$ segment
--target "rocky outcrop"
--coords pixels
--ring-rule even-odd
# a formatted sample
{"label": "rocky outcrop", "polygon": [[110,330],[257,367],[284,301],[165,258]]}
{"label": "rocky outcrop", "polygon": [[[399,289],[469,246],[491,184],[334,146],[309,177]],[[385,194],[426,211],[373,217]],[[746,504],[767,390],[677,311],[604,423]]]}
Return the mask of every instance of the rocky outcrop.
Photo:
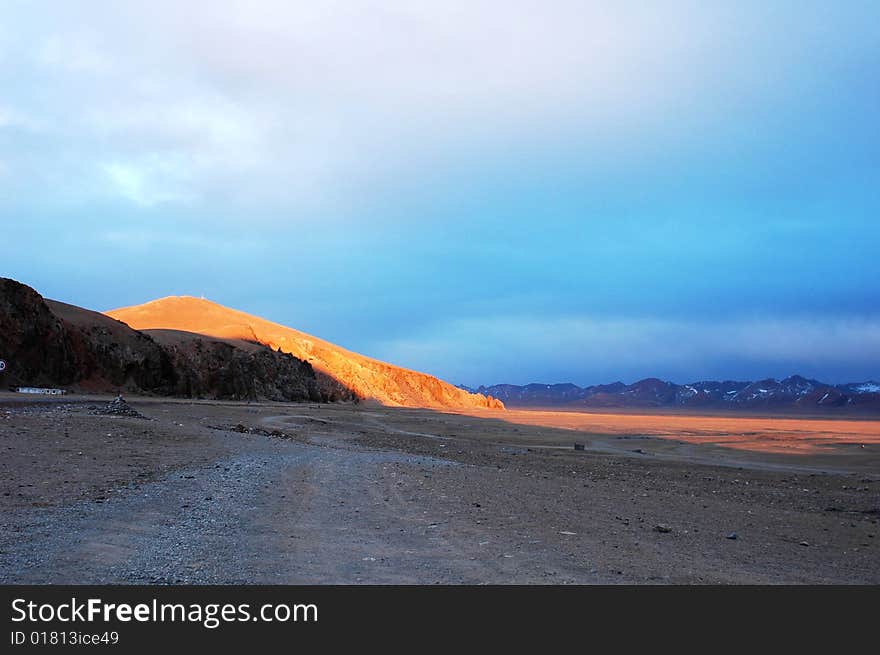
{"label": "rocky outcrop", "polygon": [[76,391],[107,392],[129,391],[198,398],[287,401],[300,400],[332,402],[374,399],[388,405],[463,408],[503,408],[503,404],[493,398],[464,391],[434,377],[352,353],[312,336],[205,301],[192,298],[174,298],[105,314],[42,298],[35,290],[11,279],[0,278],[0,356],[9,366],[0,376],[0,385],[64,387]]}
{"label": "rocky outcrop", "polygon": [[160,394],[172,393],[176,383],[177,373],[167,353],[150,337],[99,313],[51,300],[44,300],[45,304],[54,316],[61,321],[71,341],[76,357],[75,378],[63,383],[84,390],[102,391],[107,390],[148,391]]}
{"label": "rocky outcrop", "polygon": [[319,383],[325,387],[334,383],[350,390],[363,399],[372,399],[386,405],[397,406],[447,408],[478,408],[503,409],[503,403],[490,396],[470,393],[430,375],[402,368],[352,352],[308,334],[202,299],[190,297],[168,297],[141,305],[110,311],[107,315],[122,321],[135,329],[148,331],[160,329],[185,331],[215,338],[251,341],[294,356],[310,363],[318,375]]}
{"label": "rocky outcrop", "polygon": [[276,401],[299,400],[324,401],[351,400],[354,394],[321,390],[313,370],[309,364],[288,354],[276,352],[251,344],[238,344],[232,341],[210,339],[195,334],[172,331],[153,331],[150,335],[165,348],[178,374],[173,394],[185,397],[248,400],[262,399]]}
{"label": "rocky outcrop", "polygon": [[[125,389],[169,392],[174,382],[174,371],[167,355],[149,337],[96,313],[45,300],[33,289],[10,279],[2,278],[0,284],[0,355],[8,363],[1,382],[6,386],[71,386],[87,390]],[[75,310],[92,315],[93,320],[69,320]]]}
{"label": "rocky outcrop", "polygon": [[44,298],[32,288],[10,279],[0,278],[0,359],[7,360],[7,368],[0,376],[0,384],[5,387],[26,386],[64,387],[76,391],[107,392],[125,391],[220,399],[295,401],[347,400],[354,397],[354,393],[334,384],[322,391],[311,365],[299,359],[258,344],[210,339],[195,334],[177,333],[171,337],[155,338],[105,315]]}
{"label": "rocky outcrop", "polygon": [[54,315],[37,292],[31,288],[9,279],[0,278],[0,359],[6,360],[7,368],[0,376],[4,386],[22,385],[49,386],[68,384],[77,378],[79,363],[72,337],[63,321]]}

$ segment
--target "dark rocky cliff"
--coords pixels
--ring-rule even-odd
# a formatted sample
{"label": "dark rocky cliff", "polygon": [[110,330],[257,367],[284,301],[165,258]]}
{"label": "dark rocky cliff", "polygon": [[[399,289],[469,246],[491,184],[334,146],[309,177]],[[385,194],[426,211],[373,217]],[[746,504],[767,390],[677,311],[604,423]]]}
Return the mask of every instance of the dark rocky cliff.
{"label": "dark rocky cliff", "polygon": [[61,387],[76,391],[115,392],[120,390],[190,397],[251,400],[267,399],[281,401],[346,399],[344,390],[321,390],[310,364],[287,354],[276,352],[262,345],[212,339],[192,334],[178,333],[172,338],[150,335],[102,314],[44,298],[32,288],[7,278],[0,278],[0,358],[7,362],[7,369],[0,374],[0,384],[4,387],[26,386]]}

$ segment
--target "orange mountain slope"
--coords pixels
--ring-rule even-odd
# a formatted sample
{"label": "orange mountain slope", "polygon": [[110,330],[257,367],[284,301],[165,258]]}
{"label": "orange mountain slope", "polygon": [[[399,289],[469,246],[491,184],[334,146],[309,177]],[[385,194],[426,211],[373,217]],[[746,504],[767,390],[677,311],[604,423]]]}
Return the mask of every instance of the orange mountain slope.
{"label": "orange mountain slope", "polygon": [[123,322],[137,330],[181,330],[226,339],[239,339],[261,343],[309,362],[319,374],[330,376],[365,399],[373,399],[390,406],[504,409],[503,403],[491,397],[469,393],[435,377],[396,366],[358,354],[297,330],[199,298],[171,296],[136,306],[108,311],[106,315]]}

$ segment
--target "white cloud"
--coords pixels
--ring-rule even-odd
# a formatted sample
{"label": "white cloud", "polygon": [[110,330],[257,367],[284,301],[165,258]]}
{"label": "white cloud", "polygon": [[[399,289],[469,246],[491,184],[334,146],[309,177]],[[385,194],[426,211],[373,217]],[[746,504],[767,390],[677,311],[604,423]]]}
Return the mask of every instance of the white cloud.
{"label": "white cloud", "polygon": [[51,35],[43,41],[36,54],[37,61],[41,66],[74,74],[97,75],[105,75],[113,70],[111,57],[100,52],[93,41],[94,36],[87,34],[67,34]]}
{"label": "white cloud", "polygon": [[39,132],[44,130],[44,126],[35,118],[24,113],[9,107],[0,106],[0,129],[19,130],[29,132]]}
{"label": "white cloud", "polygon": [[[616,139],[615,153],[676,140],[684,111],[693,121],[717,108],[713,97],[725,97],[725,108],[747,107],[758,86],[776,84],[773,69],[780,57],[762,57],[776,43],[761,22],[765,12],[623,3],[555,1],[409,3],[401,0],[310,3],[230,0],[155,2],[20,3],[6,13],[16,28],[7,32],[8,51],[31,52],[30,58],[0,62],[16,80],[10,100],[21,112],[60,131],[57,147],[80,149],[86,165],[66,174],[100,179],[107,161],[140,159],[186,161],[191,169],[185,193],[168,192],[171,197],[232,199],[251,205],[301,206],[346,196],[339,187],[370,188],[376,179],[398,179],[436,166],[440,152],[489,153],[496,144],[556,138]],[[723,75],[734,62],[748,71],[760,63],[760,75]],[[46,153],[46,169],[67,160]],[[136,203],[154,194],[136,191],[127,195]],[[93,178],[79,184],[84,194],[96,188]],[[809,54],[811,41],[794,43]]]}
{"label": "white cloud", "polygon": [[[46,201],[45,189],[63,189],[64,201],[82,204],[104,199],[108,162],[145,171],[136,179],[122,171],[123,197],[138,205],[152,202],[237,206],[255,221],[313,219],[318,212],[358,216],[364,200],[409,189],[419,190],[478,161],[527,162],[536,148],[557,149],[588,161],[597,170],[630,170],[647,162],[670,163],[690,135],[701,132],[698,146],[709,150],[721,124],[753,126],[756,106],[772,112],[775,100],[786,96],[787,78],[815,70],[824,39],[841,35],[809,28],[826,20],[809,7],[782,21],[774,9],[699,6],[692,3],[620,3],[555,0],[408,2],[402,0],[293,3],[276,0],[218,0],[60,3],[32,1],[11,4],[0,39],[0,68],[6,111],[53,138],[20,142],[5,155],[27,195]],[[780,47],[776,31],[782,28],[799,36]],[[157,172],[186,163],[186,177]],[[862,40],[853,35],[850,55],[855,59]],[[747,151],[749,144],[736,138],[737,147]]]}
{"label": "white cloud", "polygon": [[112,162],[103,165],[103,169],[111,185],[111,189],[121,196],[142,207],[147,207],[172,202],[184,202],[190,199],[185,181],[187,176],[186,167],[179,165],[175,165],[166,158],[139,164]]}

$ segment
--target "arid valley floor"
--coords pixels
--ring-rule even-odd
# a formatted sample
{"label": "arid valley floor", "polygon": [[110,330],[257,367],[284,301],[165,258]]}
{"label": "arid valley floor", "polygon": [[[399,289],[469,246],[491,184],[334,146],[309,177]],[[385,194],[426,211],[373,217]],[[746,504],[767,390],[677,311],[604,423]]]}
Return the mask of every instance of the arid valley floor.
{"label": "arid valley floor", "polygon": [[132,396],[128,401],[147,418],[94,415],[110,398],[74,396],[50,400],[0,393],[0,583],[631,583],[880,583],[880,421],[864,420],[472,410],[465,414],[364,405],[196,402]]}

